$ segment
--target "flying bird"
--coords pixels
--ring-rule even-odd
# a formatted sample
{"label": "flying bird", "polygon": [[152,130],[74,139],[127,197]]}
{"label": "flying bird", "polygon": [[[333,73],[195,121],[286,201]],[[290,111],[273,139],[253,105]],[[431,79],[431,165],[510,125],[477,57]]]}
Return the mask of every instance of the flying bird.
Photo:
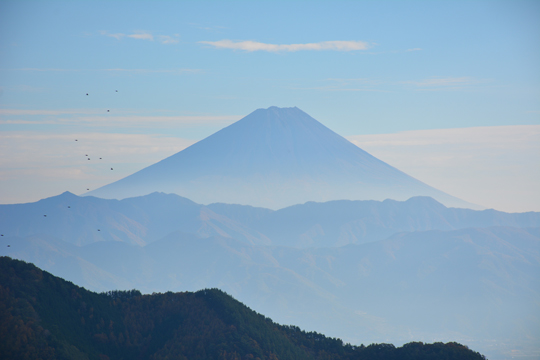
{"label": "flying bird", "polygon": [[7,245],[7,247],[10,247],[10,245]]}
{"label": "flying bird", "polygon": [[45,217],[47,217],[47,215],[42,215]]}
{"label": "flying bird", "polygon": [[76,138],[75,141],[78,141]]}
{"label": "flying bird", "polygon": [[118,90],[115,91],[118,92]]}
{"label": "flying bird", "polygon": [[67,207],[70,208],[70,206]]}
{"label": "flying bird", "polygon": [[110,110],[107,110],[107,112],[110,112]]}
{"label": "flying bird", "polygon": [[86,93],[86,96],[88,96],[88,93]]}
{"label": "flying bird", "polygon": [[110,169],[113,170],[113,168]]}

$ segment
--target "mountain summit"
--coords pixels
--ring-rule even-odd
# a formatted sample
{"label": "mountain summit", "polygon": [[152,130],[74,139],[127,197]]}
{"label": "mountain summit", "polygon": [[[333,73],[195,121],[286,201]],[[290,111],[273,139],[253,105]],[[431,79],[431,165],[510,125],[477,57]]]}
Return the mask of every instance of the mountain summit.
{"label": "mountain summit", "polygon": [[271,107],[267,109],[258,109],[240,120],[185,149],[161,161],[120,180],[85,194],[105,198],[119,199],[147,194],[157,191],[180,194],[202,204],[218,202],[244,204],[275,209],[310,201],[326,201],[339,199],[362,200],[382,200],[387,199],[404,200],[417,195],[431,196],[447,206],[460,207],[471,207],[475,206],[430,187],[369,154],[323,125],[298,108],[285,108]]}

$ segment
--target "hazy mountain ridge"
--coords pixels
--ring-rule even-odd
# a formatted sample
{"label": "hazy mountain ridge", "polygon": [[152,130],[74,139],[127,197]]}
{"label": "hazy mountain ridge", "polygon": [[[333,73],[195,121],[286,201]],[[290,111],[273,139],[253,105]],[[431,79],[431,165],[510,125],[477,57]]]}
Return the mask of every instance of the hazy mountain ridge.
{"label": "hazy mountain ridge", "polygon": [[35,234],[47,234],[77,245],[83,245],[98,241],[120,241],[143,246],[176,231],[196,234],[201,237],[220,236],[235,238],[251,244],[302,247],[329,247],[380,240],[400,231],[449,230],[472,227],[502,226],[525,227],[540,227],[540,213],[506,213],[493,210],[478,211],[469,209],[447,208],[431,198],[417,197],[404,201],[352,201],[344,200],[321,203],[310,202],[274,211],[267,209],[248,206],[224,204],[199,205],[190,200],[174,194],[153,193],[149,195],[121,200],[102,199],[91,197],[79,197],[67,192],[57,196],[26,204],[0,205],[0,233],[12,236],[27,236]]}
{"label": "hazy mountain ridge", "polygon": [[112,200],[89,197],[82,197],[66,192],[57,196],[26,204],[0,205],[0,232],[6,235],[26,236],[34,234],[48,234],[77,245],[84,245],[98,241],[121,241],[141,246],[159,239],[172,232],[181,230],[204,237],[215,235],[236,237],[251,243],[269,243],[268,239],[254,231],[249,231],[237,223],[211,211],[210,209],[174,194],[155,193],[142,197],[119,200]]}
{"label": "hazy mountain ridge", "polygon": [[115,182],[85,194],[105,198],[120,199],[148,194],[156,191],[186,196],[201,204],[208,204],[216,202],[242,204],[276,209],[309,201],[327,201],[339,199],[374,200],[394,199],[403,200],[420,195],[433,197],[450,206],[480,208],[429,186],[374,157],[326,127],[298,108],[285,108],[271,107],[267,109],[259,109],[208,137],[169,157]]}

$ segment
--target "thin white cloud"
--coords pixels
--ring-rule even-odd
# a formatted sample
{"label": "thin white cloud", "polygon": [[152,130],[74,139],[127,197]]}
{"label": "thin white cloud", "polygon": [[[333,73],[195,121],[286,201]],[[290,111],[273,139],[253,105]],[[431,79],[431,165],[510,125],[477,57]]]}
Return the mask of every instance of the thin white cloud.
{"label": "thin white cloud", "polygon": [[110,69],[101,69],[96,71],[116,72],[137,73],[141,74],[146,73],[167,73],[172,74],[193,73],[198,73],[203,71],[200,69],[188,69],[184,68],[178,69],[133,69],[115,68]]}
{"label": "thin white cloud", "polygon": [[190,69],[186,68],[174,69],[133,69],[121,68],[99,69],[65,69],[43,68],[20,68],[12,70],[19,71],[26,71],[49,72],[116,72],[137,73],[141,74],[146,73],[168,73],[172,74],[193,73],[199,73],[203,71],[200,69]]}
{"label": "thin white cloud", "polygon": [[107,36],[115,38],[118,40],[119,40],[126,36],[126,35],[121,33],[117,33],[115,34],[104,34]]}
{"label": "thin white cloud", "polygon": [[291,84],[290,89],[297,90],[313,90],[333,92],[392,92],[403,88],[403,85],[407,85],[409,89],[417,91],[450,91],[468,89],[473,89],[475,85],[483,84],[491,81],[487,79],[480,79],[469,77],[432,77],[426,79],[410,81],[393,81],[364,78],[328,78],[310,82],[306,84]]}
{"label": "thin white cloud", "polygon": [[[73,125],[91,128],[94,127],[146,128],[147,127],[155,128],[160,126],[170,128],[175,128],[188,126],[213,125],[220,125],[224,126],[240,119],[240,115],[232,116],[157,116],[129,115],[130,111],[110,109],[110,112],[106,112],[102,109],[66,109],[44,110],[6,109],[0,109],[0,124],[37,125]],[[26,117],[22,119],[18,116],[35,116],[34,119]]]}
{"label": "thin white cloud", "polygon": [[175,34],[173,38],[173,36],[163,35],[159,35],[158,37],[159,41],[163,44],[174,44],[179,43],[179,38],[178,40],[179,35],[177,34]]}
{"label": "thin white cloud", "polygon": [[368,78],[327,78],[326,81],[330,81],[342,83],[356,83],[373,84],[377,84],[381,83],[381,81]]}
{"label": "thin white cloud", "polygon": [[367,42],[361,41],[327,41],[315,43],[295,44],[271,44],[253,41],[234,41],[225,39],[223,40],[213,42],[209,41],[201,41],[198,43],[209,45],[216,48],[227,49],[242,50],[250,52],[258,51],[277,52],[288,52],[305,51],[309,50],[314,51],[346,51],[367,50],[370,46]]}
{"label": "thin white cloud", "polygon": [[419,51],[423,50],[420,48],[412,48],[410,49],[405,50],[408,52]]}
{"label": "thin white cloud", "polygon": [[422,130],[407,131],[390,134],[361,135],[349,136],[347,139],[358,145],[378,146],[382,147],[393,146],[404,146],[449,145],[458,145],[469,144],[472,146],[483,146],[487,144],[504,148],[522,148],[532,144],[536,147],[540,148],[540,125],[513,125],[509,126],[500,126],[478,127],[444,129]]}
{"label": "thin white cloud", "polygon": [[82,70],[74,69],[68,69],[50,68],[17,68],[12,70],[21,71],[28,71],[47,72],[73,72],[80,71]]}
{"label": "thin white cloud", "polygon": [[154,40],[154,36],[148,33],[142,32],[138,32],[133,34],[127,35],[127,37],[135,39],[144,40],[148,40],[152,41]]}
{"label": "thin white cloud", "polygon": [[207,26],[196,23],[189,23],[187,24],[198,29],[203,30],[217,32],[219,32],[224,29],[229,29],[229,27],[221,26],[217,25],[211,26]]}
{"label": "thin white cloud", "polygon": [[421,87],[429,87],[454,86],[459,85],[470,84],[474,82],[473,78],[467,77],[449,77],[445,78],[439,77],[435,77],[431,78],[418,81],[407,81],[403,83],[412,84]]}
{"label": "thin white cloud", "polygon": [[[146,127],[155,128],[159,126],[170,128],[187,126],[206,125],[227,125],[235,121],[239,120],[242,116],[85,116],[75,118],[68,121],[72,124],[76,124],[91,127],[101,126],[112,127]],[[66,124],[65,121],[59,120],[58,124]]]}
{"label": "thin white cloud", "polygon": [[[59,194],[67,190],[77,194],[85,193],[87,188],[94,189],[129,175],[139,170],[179,151],[194,143],[193,140],[165,136],[141,134],[118,134],[91,132],[70,133],[66,134],[19,131],[6,131],[0,134],[0,203],[8,203],[36,201],[45,197]],[[87,160],[87,153],[92,160]],[[113,167],[114,171],[109,170]]]}
{"label": "thin white cloud", "polygon": [[291,89],[298,90],[313,90],[333,92],[389,92],[386,90],[374,88],[383,84],[383,82],[377,80],[365,78],[329,78],[321,81],[325,84],[321,85],[302,87],[291,87]]}
{"label": "thin white cloud", "polygon": [[390,92],[386,90],[375,89],[365,88],[344,88],[336,86],[334,86],[328,85],[330,86],[308,87],[293,87],[290,89],[297,90],[316,90],[320,91],[337,92]]}
{"label": "thin white cloud", "polygon": [[540,211],[540,166],[540,125],[517,125],[513,126],[501,126],[408,131],[390,134],[347,136],[350,141],[380,159],[416,178],[450,194],[474,203],[504,211]]}
{"label": "thin white cloud", "polygon": [[115,38],[115,39],[120,40],[126,36],[125,34],[121,33],[116,33],[112,34],[107,31],[102,30],[98,32],[104,36]]}
{"label": "thin white cloud", "polygon": [[475,85],[486,82],[487,80],[478,79],[470,77],[462,76],[464,77],[433,77],[425,79],[413,81],[403,81],[399,83],[402,84],[415,86],[417,90],[428,91],[454,90],[458,90]]}
{"label": "thin white cloud", "polygon": [[28,92],[33,93],[42,92],[46,90],[46,88],[41,87],[37,87],[26,85],[21,84],[21,85],[12,86],[8,87],[0,88],[0,92],[4,90],[7,90],[15,92]]}
{"label": "thin white cloud", "polygon": [[[158,153],[164,157],[181,150],[196,141],[152,134],[131,134],[91,132],[65,134],[21,131],[0,133],[0,148],[7,156],[0,158],[0,169],[15,168],[19,169],[36,167],[45,168],[52,165],[57,166],[66,165],[62,159],[74,159],[76,164],[80,164],[88,159],[83,155],[97,156],[96,161],[101,157],[108,161],[119,162],[118,156],[140,155],[148,154],[148,158],[156,158],[149,154]],[[128,161],[138,162],[134,157]],[[84,162],[84,165],[93,164]],[[161,160],[160,156],[155,160]]]}
{"label": "thin white cloud", "polygon": [[154,41],[156,37],[160,43],[165,44],[176,44],[180,41],[178,39],[180,34],[174,34],[173,36],[167,35],[159,35],[155,36],[148,32],[142,31],[137,31],[130,34],[122,33],[110,33],[106,31],[100,31],[99,33],[105,36],[114,38],[118,40],[121,40],[125,38],[129,38],[139,40],[143,40]]}
{"label": "thin white cloud", "polygon": [[99,113],[99,110],[89,109],[61,109],[49,110],[41,109],[37,110],[17,109],[0,109],[0,115],[14,115],[18,116],[23,115],[51,115],[56,116],[60,115],[89,114],[95,114]]}

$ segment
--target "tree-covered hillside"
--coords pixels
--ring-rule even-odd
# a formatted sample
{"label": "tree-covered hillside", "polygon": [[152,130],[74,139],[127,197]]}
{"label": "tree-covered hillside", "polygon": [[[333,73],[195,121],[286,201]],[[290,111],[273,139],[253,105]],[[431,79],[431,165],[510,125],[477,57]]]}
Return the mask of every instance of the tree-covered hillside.
{"label": "tree-covered hillside", "polygon": [[410,343],[398,348],[390,344],[380,344],[353,346],[314,332],[307,333],[294,326],[282,326],[250,309],[218,289],[207,289],[194,292],[143,295],[138,291],[113,291],[99,294],[91,292],[41,270],[33,265],[6,257],[0,257],[0,359],[215,359],[381,359],[454,359],[467,360],[486,359],[481,355],[457,343],[437,344]]}

